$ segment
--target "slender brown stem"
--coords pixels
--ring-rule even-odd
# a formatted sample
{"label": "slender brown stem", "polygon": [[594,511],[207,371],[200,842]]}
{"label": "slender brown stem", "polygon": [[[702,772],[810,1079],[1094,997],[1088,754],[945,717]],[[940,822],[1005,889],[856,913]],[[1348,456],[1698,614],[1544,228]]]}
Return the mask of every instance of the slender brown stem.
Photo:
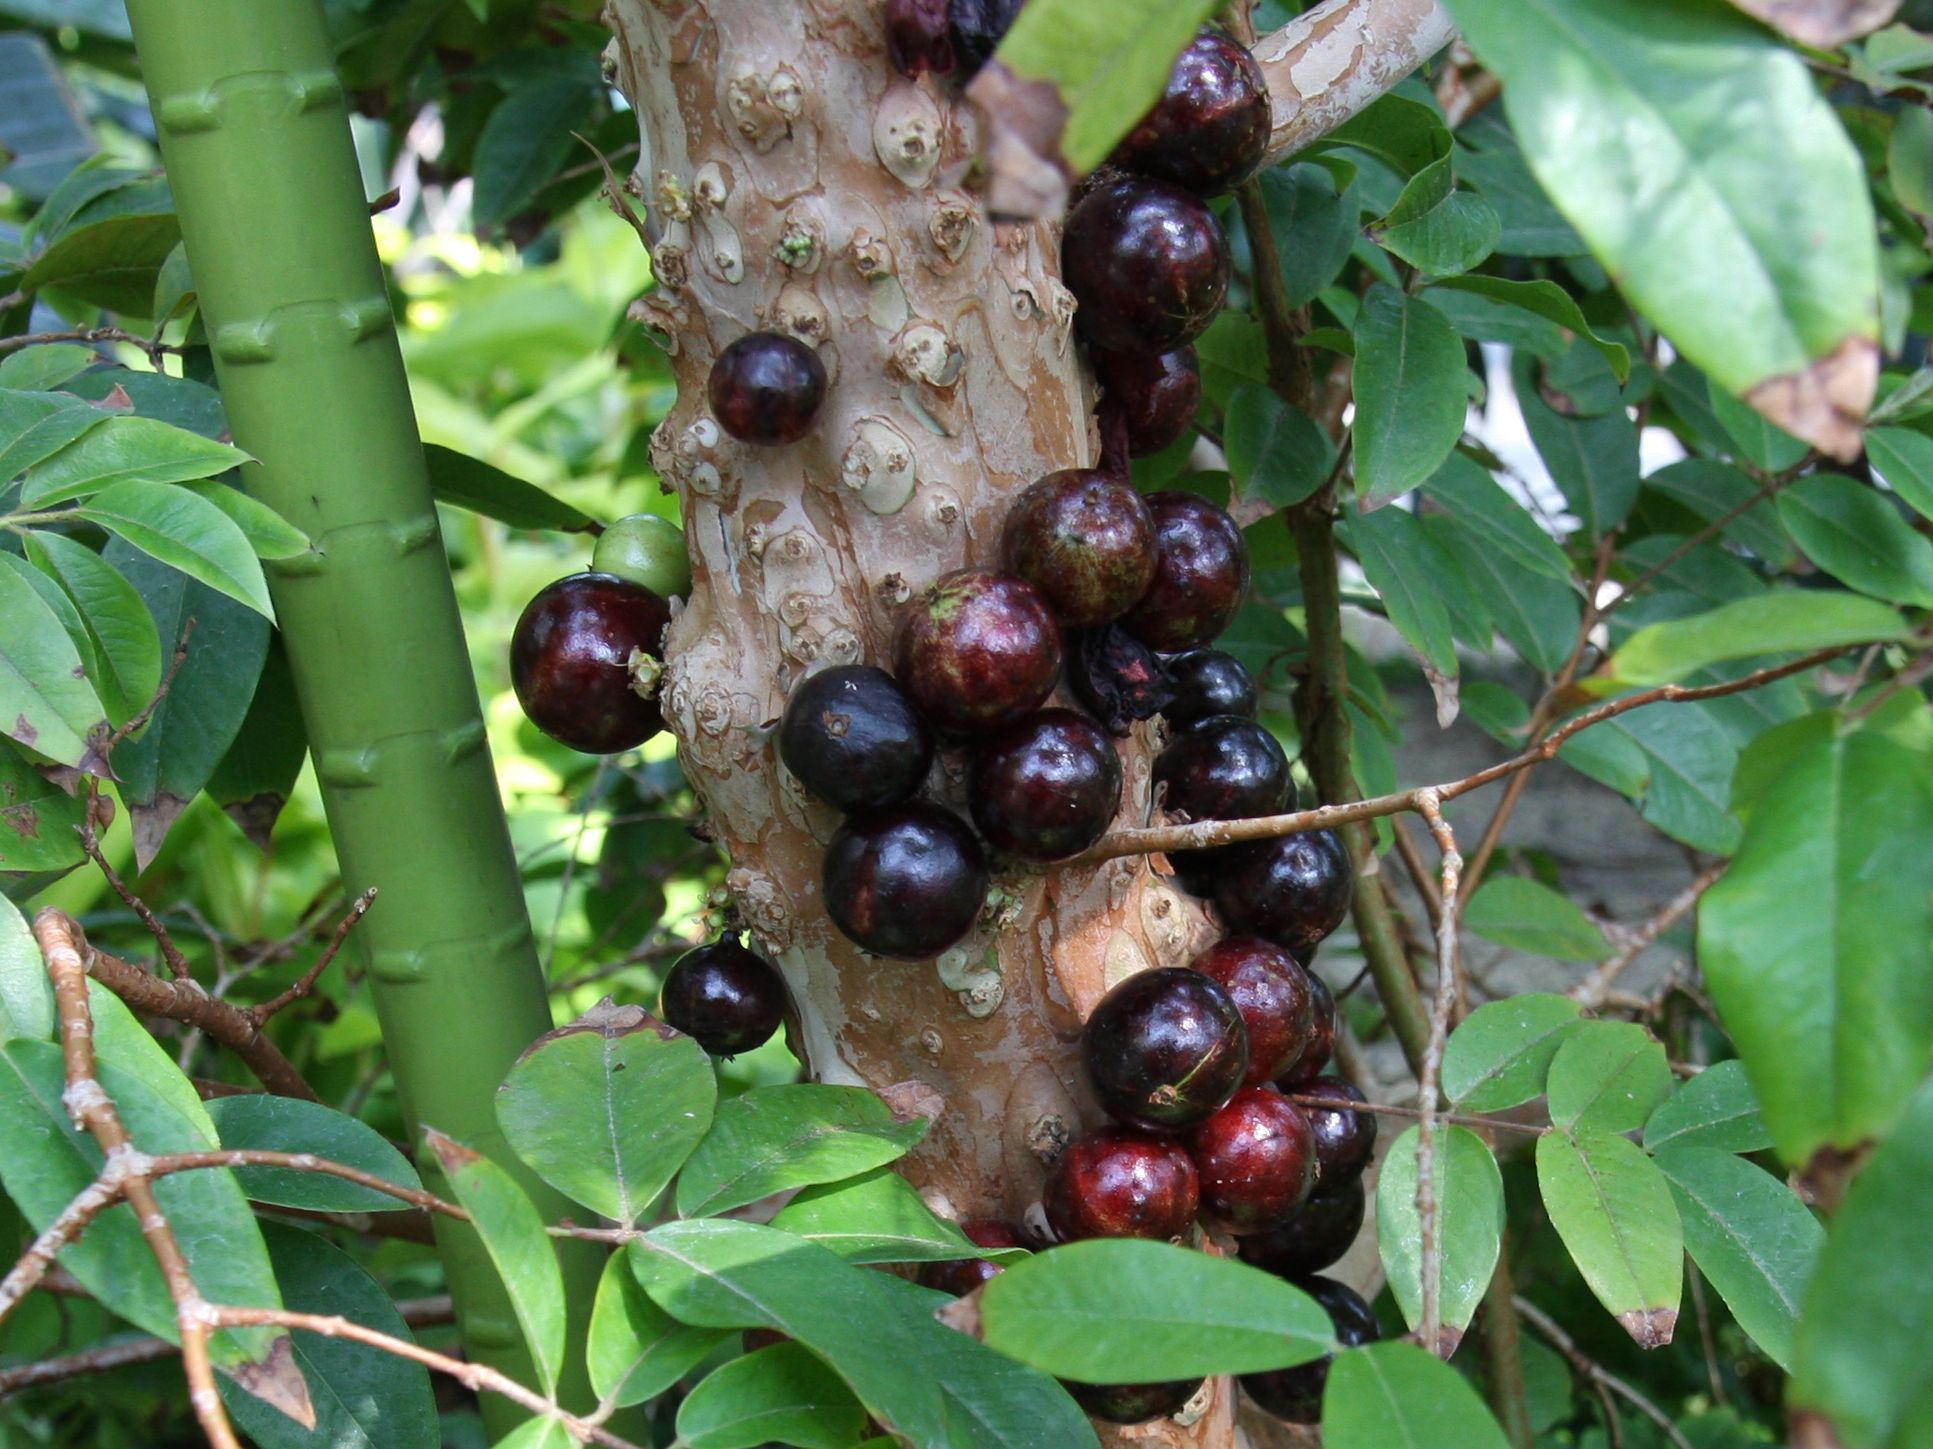
{"label": "slender brown stem", "polygon": [[1530,1301],[1520,1296],[1513,1301],[1518,1314],[1567,1359],[1575,1371],[1595,1387],[1624,1399],[1655,1424],[1676,1449],[1692,1449],[1691,1445],[1672,1419],[1655,1403],[1634,1387],[1586,1355],[1559,1324]]}
{"label": "slender brown stem", "polygon": [[1514,1304],[1514,1290],[1509,1260],[1510,1243],[1507,1230],[1500,1239],[1498,1259],[1477,1317],[1479,1351],[1487,1401],[1491,1404],[1513,1449],[1533,1449],[1535,1434],[1530,1417],[1521,1353],[1521,1323]]}
{"label": "slender brown stem", "polygon": [[[1438,1233],[1436,1187],[1434,1175],[1439,1082],[1451,1011],[1456,1000],[1457,912],[1447,908],[1440,912],[1437,933],[1437,979],[1424,1062],[1419,1077],[1420,1114],[1418,1135],[1416,1201],[1420,1233],[1421,1308],[1418,1326],[1422,1346],[1446,1358],[1456,1344],[1443,1342],[1440,1309],[1441,1245]],[[1441,898],[1445,903],[1457,901],[1462,859],[1452,831],[1441,810],[1439,797],[1426,789],[1417,802],[1441,853]]]}
{"label": "slender brown stem", "polygon": [[[1393,1104],[1358,1102],[1352,1099],[1328,1097],[1297,1092],[1289,1092],[1290,1099],[1303,1107],[1336,1111],[1362,1111],[1412,1120],[1421,1119],[1423,1109]],[[1479,1130],[1501,1130],[1541,1136],[1553,1129],[1548,1127],[1491,1116],[1439,1112],[1435,1114],[1436,1122],[1464,1126]]]}
{"label": "slender brown stem", "polygon": [[1569,994],[1587,1009],[1596,1009],[1604,1004],[1617,978],[1667,930],[1692,910],[1704,893],[1722,877],[1729,863],[1722,861],[1703,871],[1641,926],[1635,929],[1620,950],[1600,964]]}
{"label": "slender brown stem", "polygon": [[378,893],[377,887],[370,887],[357,900],[337,927],[331,940],[314,964],[292,985],[268,1001],[246,1010],[245,1015],[252,1020],[258,1030],[283,1009],[311,994],[317,981],[339,952],[350,932],[372,906]]}

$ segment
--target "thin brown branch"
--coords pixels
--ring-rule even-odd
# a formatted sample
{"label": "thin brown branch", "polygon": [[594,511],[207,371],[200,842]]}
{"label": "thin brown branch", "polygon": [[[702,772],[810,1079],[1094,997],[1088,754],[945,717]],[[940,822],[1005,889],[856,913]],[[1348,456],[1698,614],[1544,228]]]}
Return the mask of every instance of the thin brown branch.
{"label": "thin brown branch", "polygon": [[[1304,149],[1363,110],[1453,39],[1456,30],[1445,9],[1431,0],[1328,0],[1259,41],[1253,51],[1268,80],[1272,104],[1270,156],[1276,158]],[[1310,85],[1309,76],[1320,75],[1321,84]]]}
{"label": "thin brown branch", "polygon": [[272,1167],[333,1177],[389,1196],[422,1209],[466,1221],[470,1217],[464,1209],[424,1190],[393,1183],[375,1174],[308,1153],[292,1153],[263,1149],[221,1149],[197,1152],[159,1154],[150,1158],[147,1174],[153,1178],[191,1170],[257,1167]]}
{"label": "thin brown branch", "polygon": [[1697,548],[1717,537],[1730,525],[1759,504],[1772,498],[1799,475],[1799,470],[1808,465],[1816,455],[1809,454],[1796,467],[1765,481],[1753,495],[1688,537],[1657,563],[1648,568],[1599,611],[1599,618],[1606,617],[1627,602],[1643,593],[1651,584]]}
{"label": "thin brown branch", "polygon": [[1263,325],[1270,387],[1286,402],[1313,397],[1313,378],[1307,349],[1300,345],[1310,323],[1307,309],[1298,309],[1290,302],[1283,276],[1278,244],[1259,181],[1250,181],[1237,188],[1237,199],[1251,250],[1252,286]]}
{"label": "thin brown branch", "polygon": [[1603,1006],[1617,978],[1666,931],[1693,909],[1699,900],[1723,875],[1729,863],[1721,861],[1701,872],[1680,892],[1663,905],[1652,917],[1630,933],[1623,947],[1596,967],[1571,993],[1572,998],[1588,1009],[1594,1010]]}
{"label": "thin brown branch", "polygon": [[310,995],[320,977],[336,957],[351,931],[372,906],[378,893],[377,888],[372,886],[360,896],[337,927],[331,940],[314,964],[292,985],[265,1003],[247,1009],[244,1013],[255,1025],[258,1030],[289,1005]]}
{"label": "thin brown branch", "polygon": [[1589,1357],[1561,1326],[1529,1300],[1519,1296],[1514,1301],[1519,1315],[1567,1359],[1575,1371],[1596,1389],[1614,1394],[1625,1400],[1655,1424],[1676,1449],[1692,1449],[1691,1445],[1672,1419],[1655,1403],[1634,1387]]}
{"label": "thin brown branch", "polygon": [[124,343],[138,347],[147,355],[159,371],[159,357],[169,354],[181,355],[186,348],[143,337],[112,325],[91,328],[24,334],[0,338],[0,356],[33,345],[62,342],[78,342],[92,345],[109,342]]}
{"label": "thin brown branch", "polygon": [[[1423,1347],[1446,1358],[1456,1344],[1443,1342],[1440,1308],[1441,1247],[1434,1176],[1439,1083],[1451,1012],[1456,999],[1457,911],[1446,908],[1440,912],[1437,933],[1437,977],[1427,1048],[1419,1080],[1420,1119],[1418,1132],[1416,1201],[1420,1232],[1421,1309],[1417,1328]],[[1441,898],[1445,903],[1457,901],[1462,859],[1451,828],[1441,812],[1440,797],[1431,790],[1419,792],[1418,805],[1441,852]]]}
{"label": "thin brown branch", "polygon": [[0,1283],[0,1323],[4,1321],[25,1296],[39,1286],[54,1269],[58,1254],[78,1239],[87,1226],[103,1212],[121,1201],[121,1182],[104,1176],[83,1189],[35,1239]]}
{"label": "thin brown branch", "polygon": [[96,865],[115,893],[141,921],[155,941],[171,976],[179,983],[194,984],[191,970],[168,930],[151,909],[126,883],[107,859],[99,844],[96,821],[102,817],[103,808],[97,780],[90,776],[87,781],[87,800],[79,833],[83,850]]}
{"label": "thin brown branch", "polygon": [[179,671],[186,659],[191,638],[198,622],[192,617],[186,621],[166,669],[156,689],[141,710],[111,734],[100,749],[103,757],[111,757],[112,751],[122,742],[144,727],[167,696]]}
{"label": "thin brown branch", "polygon": [[[1421,1108],[1392,1104],[1359,1102],[1345,1098],[1334,1098],[1291,1091],[1288,1095],[1291,1100],[1304,1107],[1337,1111],[1361,1111],[1418,1121],[1424,1115]],[[1477,1130],[1501,1130],[1541,1136],[1553,1129],[1546,1126],[1516,1121],[1506,1118],[1472,1114],[1459,1114],[1439,1111],[1433,1115],[1437,1123],[1465,1126]]]}
{"label": "thin brown branch", "polygon": [[1441,896],[1437,881],[1425,862],[1418,846],[1400,817],[1393,821],[1393,834],[1396,850],[1415,889],[1422,900],[1433,930],[1440,926],[1441,910]]}

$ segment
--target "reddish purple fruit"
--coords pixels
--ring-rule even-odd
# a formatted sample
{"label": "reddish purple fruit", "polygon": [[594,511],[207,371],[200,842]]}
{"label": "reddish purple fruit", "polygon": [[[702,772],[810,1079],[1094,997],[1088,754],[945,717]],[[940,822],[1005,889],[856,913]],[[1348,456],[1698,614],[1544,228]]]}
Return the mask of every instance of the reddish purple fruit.
{"label": "reddish purple fruit", "polygon": [[710,371],[708,387],[709,408],[723,430],[737,440],[765,447],[795,443],[808,434],[825,396],[828,376],[815,350],[786,334],[758,332],[737,339],[719,354]]}
{"label": "reddish purple fruit", "polygon": [[1196,956],[1190,967],[1224,986],[1244,1020],[1249,1046],[1249,1067],[1243,1083],[1252,1086],[1275,1079],[1296,1063],[1307,1047],[1313,1022],[1314,994],[1310,976],[1287,951],[1257,937],[1228,937]]}
{"label": "reddish purple fruit", "polygon": [[1068,1146],[1047,1182],[1042,1202],[1048,1223],[1060,1242],[1106,1237],[1132,1237],[1166,1241],[1184,1236],[1193,1222],[1199,1206],[1197,1169],[1186,1151],[1174,1141],[1119,1127],[1106,1127],[1085,1133]]}
{"label": "reddish purple fruit", "polygon": [[1040,707],[1055,686],[1062,663],[1061,636],[1048,602],[1038,590],[1018,576],[982,568],[966,568],[944,576],[908,605],[896,638],[897,677],[926,716],[942,730],[965,735],[1016,721]]}
{"label": "reddish purple fruit", "polygon": [[934,750],[932,735],[909,697],[888,672],[872,666],[852,665],[823,669],[794,687],[778,731],[779,754],[785,765],[811,794],[848,813],[857,813],[900,802],[915,794],[927,776]]}
{"label": "reddish purple fruit", "polygon": [[1103,390],[1102,407],[1112,410],[1124,425],[1130,457],[1140,457],[1159,452],[1179,441],[1193,422],[1203,392],[1198,360],[1192,346],[1149,356],[1092,350],[1089,356]]}
{"label": "reddish purple fruit", "polygon": [[929,71],[939,74],[951,72],[955,63],[950,25],[948,0],[886,0],[885,31],[888,58],[898,72],[911,80]]}
{"label": "reddish purple fruit", "polygon": [[1307,1199],[1316,1182],[1316,1146],[1306,1112],[1272,1088],[1250,1086],[1239,1090],[1226,1105],[1191,1130],[1186,1139],[1199,1174],[1202,1203],[1205,1209],[1237,1235],[1277,1226]]}
{"label": "reddish purple fruit", "polygon": [[[1328,1191],[1359,1178],[1373,1155],[1378,1127],[1376,1115],[1370,1111],[1309,1106],[1305,1108],[1315,1137],[1319,1183]],[[1360,1090],[1344,1078],[1325,1075],[1310,1079],[1296,1090],[1306,1096],[1367,1102]]]}
{"label": "reddish purple fruit", "polygon": [[[1323,1392],[1333,1355],[1295,1367],[1240,1376],[1240,1383],[1256,1404],[1267,1412],[1289,1422],[1313,1425],[1320,1422]],[[1369,1305],[1348,1286],[1327,1278],[1312,1277],[1297,1284],[1324,1308],[1331,1320],[1338,1343],[1345,1347],[1357,1347],[1380,1339],[1380,1328]]]}
{"label": "reddish purple fruit", "polygon": [[1152,779],[1166,789],[1162,801],[1167,812],[1194,821],[1243,819],[1280,813],[1292,797],[1293,783],[1286,754],[1270,732],[1254,721],[1232,715],[1209,719],[1175,738],[1156,758]]}
{"label": "reddish purple fruit", "polygon": [[1156,562],[1154,521],[1147,504],[1132,486],[1095,469],[1068,469],[1049,474],[1023,489],[1010,508],[1003,530],[1003,560],[1008,570],[1039,588],[1062,623],[1076,629],[1102,624],[1121,616],[1141,598],[1153,580]]}
{"label": "reddish purple fruit", "polygon": [[1091,1385],[1063,1380],[1063,1385],[1079,1405],[1091,1416],[1115,1424],[1125,1425],[1142,1423],[1176,1414],[1199,1392],[1204,1380],[1198,1379],[1131,1385]]}
{"label": "reddish purple fruit", "polygon": [[1146,720],[1164,711],[1173,695],[1164,663],[1152,649],[1114,624],[1072,633],[1068,641],[1067,676],[1074,693],[1112,735],[1127,736],[1132,721]]}
{"label": "reddish purple fruit", "polygon": [[772,964],[745,947],[738,939],[728,936],[682,955],[666,976],[661,991],[661,1015],[669,1025],[695,1039],[707,1053],[728,1057],[761,1046],[780,1026],[787,997],[782,978]]}
{"label": "reddish purple fruit", "polygon": [[828,846],[823,868],[823,892],[828,915],[847,937],[874,954],[904,960],[926,960],[938,955],[968,933],[983,906],[989,877],[980,845],[965,821],[940,806],[915,800],[847,820]]}
{"label": "reddish purple fruit", "polygon": [[[983,1258],[968,1258],[923,1264],[918,1279],[927,1287],[959,1297],[964,1297],[1003,1271],[1002,1266]],[[1024,1246],[1015,1230],[1006,1223],[990,1220],[970,1220],[960,1225],[965,1236],[977,1246],[991,1250],[1020,1248]]]}
{"label": "reddish purple fruit", "polygon": [[1239,527],[1224,509],[1194,494],[1164,491],[1147,495],[1157,531],[1157,561],[1155,577],[1146,594],[1122,620],[1122,626],[1157,650],[1172,652],[1194,649],[1212,642],[1233,620],[1247,594],[1249,583],[1248,552]]}
{"label": "reddish purple fruit", "polygon": [[1171,351],[1200,337],[1221,309],[1229,285],[1230,263],[1226,240],[1213,213],[1195,195],[1167,183],[1126,176],[1095,185],[1073,208],[1066,219],[1063,242],[1063,280],[1078,301],[1077,324],[1089,344],[1117,352],[1152,355]]}
{"label": "reddish purple fruit", "polygon": [[1353,870],[1344,847],[1333,831],[1307,831],[1232,848],[1216,883],[1215,900],[1229,929],[1266,937],[1299,953],[1314,947],[1340,924],[1347,914],[1353,890]]}
{"label": "reddish purple fruit", "polygon": [[1323,978],[1312,971],[1305,971],[1312,993],[1311,1023],[1307,1042],[1300,1056],[1276,1081],[1285,1090],[1304,1091],[1307,1084],[1322,1074],[1332,1059],[1339,1024],[1337,1006],[1332,992]]}
{"label": "reddish purple fruit", "polygon": [[1360,1179],[1348,1182],[1334,1191],[1317,1191],[1282,1223],[1265,1231],[1241,1237],[1238,1249],[1243,1260],[1285,1278],[1293,1279],[1316,1273],[1334,1264],[1347,1253],[1362,1229],[1367,1201]]}
{"label": "reddish purple fruit", "polygon": [[1271,133],[1270,101],[1264,72],[1248,50],[1222,34],[1205,29],[1178,58],[1163,96],[1115,149],[1110,159],[1122,168],[1167,180],[1203,196],[1218,196],[1248,178],[1265,158]]}
{"label": "reddish purple fruit", "polygon": [[1090,1017],[1083,1032],[1083,1056],[1100,1104],[1118,1121],[1153,1132],[1178,1131],[1208,1117],[1232,1097],[1247,1073],[1248,1050],[1245,1029],[1235,1003],[1217,982],[1186,968],[1163,968],[1135,973],[1106,993]]}
{"label": "reddish purple fruit", "polygon": [[1047,709],[1003,729],[978,750],[973,759],[969,794],[975,823],[990,845],[1027,860],[1046,862],[1073,857],[1102,837],[1118,810],[1122,779],[1122,766],[1113,743],[1097,723],[1070,709]]}
{"label": "reddish purple fruit", "polygon": [[1234,656],[1212,649],[1193,649],[1166,661],[1175,697],[1162,712],[1172,731],[1180,731],[1217,716],[1230,715],[1252,719],[1258,714],[1258,691],[1252,674]]}
{"label": "reddish purple fruit", "polygon": [[950,12],[953,41],[963,78],[971,78],[991,56],[1024,5],[1025,0],[951,0]]}
{"label": "reddish purple fruit", "polygon": [[[656,662],[662,658],[662,637],[671,617],[667,602],[643,586],[607,574],[587,572],[563,577],[540,591],[525,608],[513,632],[510,653],[511,675],[516,694],[528,718],[543,732],[573,749],[593,754],[611,754],[632,748],[659,733],[664,726],[655,694]],[[649,698],[638,691],[646,680],[654,687]]]}

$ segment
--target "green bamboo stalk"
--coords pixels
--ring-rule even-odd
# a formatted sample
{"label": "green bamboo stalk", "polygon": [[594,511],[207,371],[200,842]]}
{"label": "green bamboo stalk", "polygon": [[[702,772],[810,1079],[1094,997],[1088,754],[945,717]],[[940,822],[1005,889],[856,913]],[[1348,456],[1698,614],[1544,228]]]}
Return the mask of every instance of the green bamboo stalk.
{"label": "green bamboo stalk", "polygon": [[[343,875],[352,893],[378,886],[381,899],[352,939],[368,965],[388,1053],[406,1114],[515,1167],[492,1113],[493,1092],[518,1054],[552,1022],[491,760],[344,105],[318,0],[129,0],[129,14],[235,441],[261,461],[243,471],[246,489],[308,533],[313,551],[268,569]],[[506,1295],[475,1234],[438,1217],[437,1236],[468,1352],[527,1383],[536,1382]],[[601,1255],[592,1244],[563,1245],[575,1325],[581,1335]],[[564,1199],[517,1169],[548,1219],[570,1211]],[[588,1389],[580,1368],[564,1402],[588,1407]],[[491,1401],[492,1424],[515,1423],[510,1405]]]}

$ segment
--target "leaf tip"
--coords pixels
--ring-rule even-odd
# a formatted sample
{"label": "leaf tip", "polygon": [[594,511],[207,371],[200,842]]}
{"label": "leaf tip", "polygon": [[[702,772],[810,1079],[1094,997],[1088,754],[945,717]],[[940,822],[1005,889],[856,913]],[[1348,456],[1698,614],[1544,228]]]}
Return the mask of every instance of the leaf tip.
{"label": "leaf tip", "polygon": [[226,1371],[235,1383],[253,1396],[262,1400],[307,1430],[313,1431],[317,1425],[317,1415],[304,1375],[294,1357],[292,1337],[285,1332],[274,1340],[267,1355],[259,1361],[239,1364]]}
{"label": "leaf tip", "polygon": [[457,1142],[431,1127],[425,1127],[423,1131],[425,1140],[445,1172],[451,1174],[480,1160],[481,1154]]}
{"label": "leaf tip", "polygon": [[1638,1345],[1646,1349],[1655,1349],[1669,1344],[1673,1338],[1679,1314],[1676,1309],[1670,1308],[1628,1310],[1617,1315],[1619,1322]]}
{"label": "leaf tip", "polygon": [[1744,400],[1772,422],[1841,462],[1852,462],[1863,449],[1863,422],[1876,394],[1880,357],[1878,344],[1866,337],[1851,336],[1801,372],[1781,374],[1759,382],[1744,395]]}

